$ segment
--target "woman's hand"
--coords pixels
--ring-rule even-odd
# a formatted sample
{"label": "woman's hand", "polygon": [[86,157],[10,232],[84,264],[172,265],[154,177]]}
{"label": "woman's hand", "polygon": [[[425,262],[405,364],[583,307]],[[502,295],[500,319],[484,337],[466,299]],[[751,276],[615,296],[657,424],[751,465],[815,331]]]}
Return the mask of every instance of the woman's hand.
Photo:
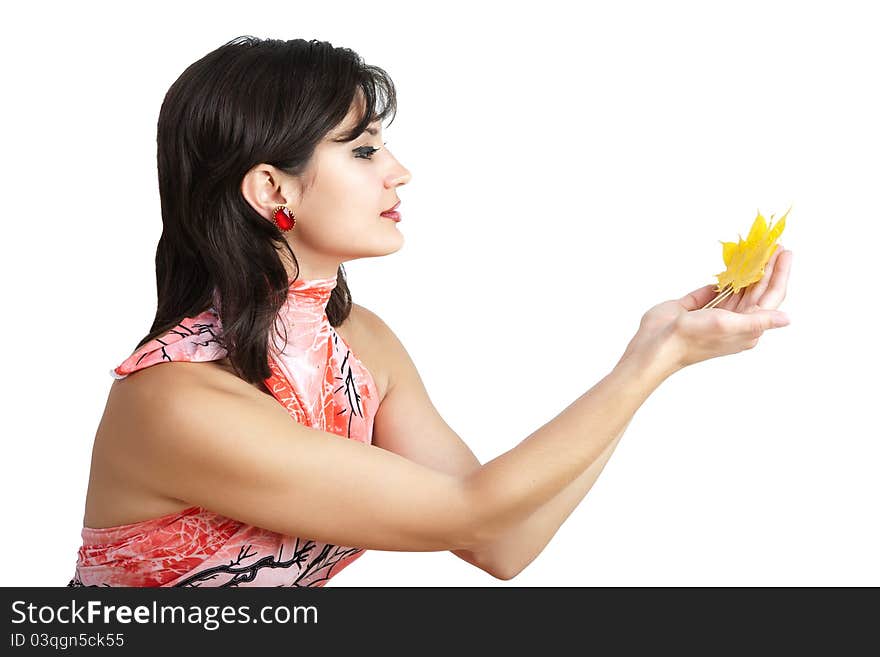
{"label": "woman's hand", "polygon": [[716,296],[715,285],[707,285],[692,292],[677,300],[666,301],[653,307],[644,314],[638,331],[629,344],[621,359],[648,351],[654,357],[659,357],[671,372],[701,361],[754,348],[765,330],[784,326],[789,323],[787,314],[776,310],[784,299],[791,265],[792,253],[779,245],[768,262],[761,280],[731,296],[712,308],[702,308]]}

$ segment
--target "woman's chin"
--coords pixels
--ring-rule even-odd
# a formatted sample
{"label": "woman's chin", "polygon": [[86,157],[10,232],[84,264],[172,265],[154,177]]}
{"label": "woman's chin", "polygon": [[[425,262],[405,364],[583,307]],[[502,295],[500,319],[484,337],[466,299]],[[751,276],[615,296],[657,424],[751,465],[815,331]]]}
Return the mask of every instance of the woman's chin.
{"label": "woman's chin", "polygon": [[383,240],[383,251],[382,255],[387,255],[395,252],[401,249],[405,242],[404,234],[395,227],[393,229],[394,235]]}

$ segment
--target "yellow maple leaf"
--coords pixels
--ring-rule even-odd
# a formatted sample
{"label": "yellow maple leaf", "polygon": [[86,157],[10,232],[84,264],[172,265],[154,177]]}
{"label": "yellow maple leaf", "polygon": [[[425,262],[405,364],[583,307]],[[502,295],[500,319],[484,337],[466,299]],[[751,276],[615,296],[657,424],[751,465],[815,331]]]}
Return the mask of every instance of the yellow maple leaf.
{"label": "yellow maple leaf", "polygon": [[773,214],[769,226],[759,210],[745,241],[739,234],[739,242],[721,242],[723,249],[722,255],[726,267],[725,271],[715,275],[718,281],[715,292],[720,293],[703,308],[713,307],[729,296],[761,280],[764,274],[764,268],[775,250],[777,241],[784,230],[786,217],[791,210],[791,206],[775,225],[772,225]]}

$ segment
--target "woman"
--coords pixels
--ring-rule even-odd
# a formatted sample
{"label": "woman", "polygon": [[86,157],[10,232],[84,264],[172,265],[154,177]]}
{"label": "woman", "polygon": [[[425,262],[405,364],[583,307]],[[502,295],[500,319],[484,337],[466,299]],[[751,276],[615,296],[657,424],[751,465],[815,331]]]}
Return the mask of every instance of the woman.
{"label": "woman", "polygon": [[71,586],[321,586],[369,549],[408,551],[448,550],[499,579],[510,579],[535,558],[591,487],[636,410],[664,379],[689,364],[754,347],[763,331],[788,323],[776,309],[784,298],[791,252],[775,251],[760,282],[712,309],[701,309],[713,296],[713,284],[650,309],[613,371],[561,413],[514,448],[483,466],[436,412],[404,347],[379,316],[351,301],[342,263],[392,253],[404,244],[393,212],[410,174],[383,145],[381,121],[396,112],[395,87],[384,70],[364,64],[353,51],[313,40],[262,40],[242,36],[192,64],[168,90],[158,121],[158,162],[163,228],[156,255],[158,307],[151,331],[112,373],[115,378],[95,440],[80,548]]}

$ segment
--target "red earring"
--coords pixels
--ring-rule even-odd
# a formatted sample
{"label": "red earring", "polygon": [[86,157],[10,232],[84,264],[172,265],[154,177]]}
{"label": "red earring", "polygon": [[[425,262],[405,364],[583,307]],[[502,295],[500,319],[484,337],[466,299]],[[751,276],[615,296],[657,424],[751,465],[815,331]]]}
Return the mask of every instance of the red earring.
{"label": "red earring", "polygon": [[285,205],[279,205],[275,207],[273,215],[274,224],[275,223],[281,231],[289,231],[295,226],[296,222],[295,216],[291,214],[290,210]]}

